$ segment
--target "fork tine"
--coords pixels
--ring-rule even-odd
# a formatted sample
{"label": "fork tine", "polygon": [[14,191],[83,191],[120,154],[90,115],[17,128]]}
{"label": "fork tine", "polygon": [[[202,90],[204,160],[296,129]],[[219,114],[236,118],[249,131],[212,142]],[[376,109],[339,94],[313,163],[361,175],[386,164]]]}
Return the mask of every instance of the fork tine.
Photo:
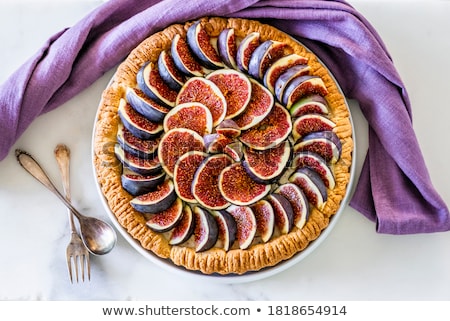
{"label": "fork tine", "polygon": [[74,263],[76,278],[77,284],[79,281],[79,276],[78,269],[79,271],[78,267],[79,263],[79,258],[76,254],[76,256],[74,256]]}
{"label": "fork tine", "polygon": [[90,259],[89,254],[88,252],[85,256],[87,269],[88,279],[89,282],[90,280]]}
{"label": "fork tine", "polygon": [[83,254],[84,255],[80,255],[79,259],[81,268],[81,273],[83,283],[85,279],[85,255]]}
{"label": "fork tine", "polygon": [[72,266],[71,257],[69,256],[67,256],[67,264],[70,280],[71,283],[73,284]]}

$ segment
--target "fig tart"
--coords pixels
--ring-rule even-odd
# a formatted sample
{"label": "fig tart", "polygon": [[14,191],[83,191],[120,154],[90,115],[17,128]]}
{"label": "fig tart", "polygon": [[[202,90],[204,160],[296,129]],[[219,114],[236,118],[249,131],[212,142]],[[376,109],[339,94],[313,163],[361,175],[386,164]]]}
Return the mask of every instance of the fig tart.
{"label": "fig tart", "polygon": [[94,165],[100,190],[119,225],[145,249],[177,266],[205,274],[238,275],[275,266],[302,251],[323,232],[340,207],[347,192],[351,174],[353,144],[351,119],[345,99],[331,74],[312,52],[284,32],[258,21],[232,18],[207,17],[172,26],[150,36],[137,46],[120,65],[102,96],[94,129]]}

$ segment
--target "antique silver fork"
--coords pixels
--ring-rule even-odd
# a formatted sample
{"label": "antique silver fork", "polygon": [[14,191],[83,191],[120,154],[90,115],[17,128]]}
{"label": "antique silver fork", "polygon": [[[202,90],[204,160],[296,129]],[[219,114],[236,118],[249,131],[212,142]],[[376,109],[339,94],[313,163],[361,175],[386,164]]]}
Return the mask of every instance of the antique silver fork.
{"label": "antique silver fork", "polygon": [[[68,211],[71,234],[71,238],[66,250],[66,257],[69,275],[71,283],[73,283],[73,269],[75,272],[76,281],[79,282],[79,267],[81,270],[81,279],[84,283],[85,277],[85,270],[87,270],[87,277],[90,281],[90,263],[89,252],[79,235],[75,227],[73,215],[70,209]],[[66,198],[69,202],[71,198],[70,187],[70,150],[65,144],[58,144],[55,149],[54,152],[59,168],[62,177],[64,190]]]}

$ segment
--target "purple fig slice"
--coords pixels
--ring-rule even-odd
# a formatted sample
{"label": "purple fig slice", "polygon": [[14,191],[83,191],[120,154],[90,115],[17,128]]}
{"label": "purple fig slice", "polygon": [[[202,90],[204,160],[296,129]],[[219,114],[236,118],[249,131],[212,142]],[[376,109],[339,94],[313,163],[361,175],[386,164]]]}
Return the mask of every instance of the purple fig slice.
{"label": "purple fig slice", "polygon": [[155,189],[158,185],[162,184],[165,179],[165,174],[163,172],[151,175],[140,175],[131,171],[125,170],[121,177],[121,182],[122,186],[130,195],[135,196],[145,194]]}
{"label": "purple fig slice", "polygon": [[328,92],[327,88],[321,77],[316,76],[306,75],[295,78],[288,83],[283,93],[282,100],[287,109],[290,109],[293,104],[303,97],[315,94],[326,96]]}
{"label": "purple fig slice", "polygon": [[176,101],[176,105],[189,102],[199,102],[206,106],[210,111],[212,115],[214,128],[225,118],[227,111],[227,103],[225,97],[217,86],[210,80],[200,77],[192,77],[185,83],[179,92]]}
{"label": "purple fig slice", "polygon": [[192,151],[204,151],[205,149],[203,138],[199,134],[192,130],[184,128],[174,128],[165,133],[162,137],[160,143],[158,150],[158,157],[165,171],[169,176],[173,177],[175,164],[182,154]]}
{"label": "purple fig slice", "polygon": [[292,183],[286,183],[279,186],[274,192],[283,196],[289,201],[292,207],[293,215],[293,224],[300,229],[304,226],[309,216],[309,212],[310,210],[308,201],[305,195],[301,189],[296,185]]}
{"label": "purple fig slice", "polygon": [[217,70],[207,75],[206,78],[214,83],[220,90],[224,96],[227,104],[227,110],[225,118],[227,119],[232,118],[240,114],[244,111],[251,99],[251,89],[252,87],[250,81],[247,76],[240,72],[232,69],[220,69],[222,70]]}
{"label": "purple fig slice", "polygon": [[295,103],[294,103],[290,109],[290,113],[292,117],[299,117],[306,114],[314,114],[329,115],[329,109],[328,104],[325,98],[320,95],[315,94],[309,95],[304,97],[300,99]]}
{"label": "purple fig slice", "polygon": [[250,205],[258,201],[266,196],[270,192],[271,186],[267,184],[261,184],[256,182],[249,176],[241,163],[234,163],[221,171],[218,180],[218,184],[220,192],[224,199],[225,199],[232,204],[243,206]]}
{"label": "purple fig slice", "polygon": [[256,32],[252,32],[245,37],[240,43],[237,49],[236,58],[237,67],[242,71],[247,72],[250,60],[252,54],[260,44],[260,33]]}
{"label": "purple fig slice", "polygon": [[276,193],[272,193],[267,196],[267,199],[271,205],[274,211],[275,220],[275,224],[280,234],[286,234],[291,231],[293,226],[294,214],[292,206],[288,199],[284,196]]}
{"label": "purple fig slice", "polygon": [[200,207],[196,206],[193,210],[195,227],[194,228],[194,232],[195,252],[202,252],[210,249],[214,246],[217,241],[218,235],[218,227],[216,221],[209,211]]}
{"label": "purple fig slice", "polygon": [[274,231],[275,223],[275,214],[272,206],[269,201],[265,200],[261,200],[251,206],[257,223],[256,235],[260,237],[263,242],[268,242],[272,236]]}
{"label": "purple fig slice", "polygon": [[146,95],[160,104],[171,107],[175,106],[175,102],[177,95],[177,91],[170,88],[167,84],[161,77],[157,67],[154,63],[149,62],[143,65],[140,69],[137,74],[137,82],[139,87]]}
{"label": "purple fig slice", "polygon": [[226,28],[221,31],[218,37],[217,43],[218,51],[219,55],[226,66],[230,68],[237,69],[236,57],[237,51],[237,47],[235,33],[233,28]]}
{"label": "purple fig slice", "polygon": [[181,219],[183,215],[183,202],[177,198],[168,209],[162,211],[151,215],[149,219],[147,220],[146,225],[153,231],[161,233],[166,232],[174,228],[178,224]]}
{"label": "purple fig slice", "polygon": [[133,155],[129,153],[124,151],[122,147],[117,143],[114,148],[115,154],[118,160],[122,163],[124,167],[129,169],[134,172],[141,175],[152,175],[160,173],[162,170],[161,164],[158,157],[148,158],[140,158]]}
{"label": "purple fig slice", "polygon": [[200,103],[196,102],[189,102],[180,104],[171,109],[166,116],[163,123],[164,131],[166,132],[174,128],[185,128],[193,130],[202,136],[212,133],[213,122],[212,115],[209,109],[204,105]]}
{"label": "purple fig slice", "polygon": [[159,143],[159,138],[155,138],[150,140],[143,140],[135,136],[120,123],[118,124],[117,141],[124,151],[129,153],[134,156],[145,159],[152,158],[156,155],[157,150]]}
{"label": "purple fig slice", "polygon": [[261,151],[256,150],[249,148],[244,148],[244,159],[242,163],[245,169],[252,179],[259,183],[268,184],[273,183],[281,177],[285,170],[291,158],[292,150],[290,142],[287,139],[285,142],[280,144],[276,147]]}
{"label": "purple fig slice", "polygon": [[125,99],[120,99],[118,110],[118,113],[124,127],[131,132],[134,136],[143,140],[147,140],[155,137],[161,133],[163,129],[162,124],[156,123],[149,120],[134,110],[129,103],[127,103]]}
{"label": "purple fig slice", "polygon": [[184,154],[180,156],[175,165],[174,170],[173,180],[175,185],[175,190],[179,198],[187,202],[192,203],[197,203],[197,201],[192,193],[191,189],[195,174],[197,170],[200,165],[209,155],[205,153],[200,151],[192,151]]}
{"label": "purple fig slice", "polygon": [[275,103],[270,113],[258,124],[247,130],[243,131],[239,139],[244,145],[257,150],[264,150],[272,148],[279,145],[282,142],[287,139],[291,132],[293,124],[288,110],[278,103]]}
{"label": "purple fig slice", "polygon": [[292,134],[294,141],[297,142],[301,138],[307,135],[315,132],[326,131],[332,131],[336,124],[325,116],[318,114],[306,114],[295,119],[293,123]]}
{"label": "purple fig slice", "polygon": [[177,245],[181,244],[185,242],[190,238],[194,231],[194,219],[192,211],[190,205],[184,205],[183,210],[182,217],[173,229],[170,235],[169,242],[170,245]]}
{"label": "purple fig slice", "polygon": [[218,133],[214,133],[212,134],[208,134],[203,137],[207,153],[214,154],[219,153],[223,153],[226,146],[232,142],[233,142],[233,139],[231,138]]}
{"label": "purple fig slice", "polygon": [[292,162],[292,166],[296,169],[307,167],[313,170],[318,173],[327,188],[332,189],[335,187],[335,179],[331,169],[323,158],[317,154],[310,152],[300,152],[295,155]]}
{"label": "purple fig slice", "polygon": [[192,193],[199,203],[206,208],[213,210],[218,210],[226,208],[231,204],[222,196],[218,183],[221,171],[232,163],[232,159],[228,156],[224,154],[217,154],[215,155],[211,155],[202,162],[196,171],[192,185]]}
{"label": "purple fig slice", "polygon": [[309,65],[294,65],[281,74],[277,79],[274,86],[274,91],[276,98],[277,96],[278,101],[283,102],[283,97],[287,87],[294,79],[305,76],[305,75],[309,75],[311,69]]}
{"label": "purple fig slice", "polygon": [[273,62],[273,63],[266,71],[264,75],[263,82],[266,87],[275,95],[275,84],[277,80],[280,76],[282,74],[292,67],[299,65],[307,65],[308,59],[304,57],[298,55],[294,53],[284,56]]}
{"label": "purple fig slice", "polygon": [[126,90],[126,99],[133,109],[140,114],[149,120],[153,122],[158,123],[162,122],[169,109],[146,96],[142,90],[135,88],[128,87]]}
{"label": "purple fig slice", "polygon": [[332,131],[320,131],[311,133],[303,137],[294,147],[294,153],[307,151],[316,153],[317,154],[324,158],[326,162],[333,164],[337,162],[340,158],[342,150],[342,145],[339,139],[336,134]]}
{"label": "purple fig slice", "polygon": [[242,143],[239,141],[233,141],[233,142],[225,146],[224,151],[224,153],[231,157],[235,162],[238,162],[242,160],[243,156],[243,151],[244,147]]}
{"label": "purple fig slice", "polygon": [[236,240],[238,241],[240,249],[247,249],[251,244],[256,234],[257,225],[255,216],[253,212],[250,207],[246,206],[239,206],[231,205],[227,210],[235,220],[237,229],[236,236]]}
{"label": "purple fig slice", "polygon": [[150,192],[136,197],[131,200],[130,203],[133,208],[139,212],[144,213],[150,213],[155,214],[166,210],[174,203],[177,198],[172,180],[167,179],[154,190]]}
{"label": "purple fig slice", "polygon": [[158,58],[158,69],[161,77],[170,88],[177,91],[179,90],[186,80],[185,76],[179,71],[176,66],[173,59],[168,50],[162,50]]}
{"label": "purple fig slice", "polygon": [[188,28],[186,37],[188,45],[195,57],[206,67],[212,69],[217,69],[223,67],[223,63],[218,53],[211,43],[210,37],[204,28],[200,21],[197,21]]}
{"label": "purple fig slice", "polygon": [[216,132],[227,137],[234,138],[238,137],[241,133],[241,130],[234,120],[230,119],[226,119],[220,123],[216,128]]}
{"label": "purple fig slice", "polygon": [[289,181],[294,184],[298,186],[302,190],[309,202],[314,206],[320,210],[322,210],[324,205],[327,200],[327,189],[324,183],[321,178],[316,172],[309,168],[305,167],[299,169],[289,177]]}
{"label": "purple fig slice", "polygon": [[171,45],[171,55],[173,59],[175,66],[184,74],[191,77],[194,76],[198,76],[202,77],[210,71],[201,65],[196,59],[191,52],[185,38],[182,37],[178,34],[176,34],[173,39]]}
{"label": "purple fig slice", "polygon": [[234,118],[233,119],[242,131],[250,128],[261,122],[271,111],[275,102],[274,98],[270,91],[254,79],[250,79],[251,85],[251,98],[245,110],[239,115]]}
{"label": "purple fig slice", "polygon": [[231,214],[224,210],[218,211],[212,211],[211,213],[215,218],[217,223],[218,229],[218,239],[215,247],[222,247],[227,252],[232,246],[236,239],[237,229],[236,221],[231,215]]}
{"label": "purple fig slice", "polygon": [[248,73],[256,79],[263,79],[264,75],[267,70],[272,64],[273,62],[286,55],[292,53],[292,48],[286,44],[287,43],[271,40],[266,40],[257,47],[253,52],[250,58],[248,68]]}

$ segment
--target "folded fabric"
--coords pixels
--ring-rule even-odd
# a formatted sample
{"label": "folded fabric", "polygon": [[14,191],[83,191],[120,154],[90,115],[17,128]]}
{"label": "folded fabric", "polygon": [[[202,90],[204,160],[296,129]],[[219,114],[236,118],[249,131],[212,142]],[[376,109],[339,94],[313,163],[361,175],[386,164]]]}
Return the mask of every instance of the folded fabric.
{"label": "folded fabric", "polygon": [[2,129],[2,138],[0,142],[0,160],[5,157],[14,143],[36,117],[57,107],[74,96],[120,62],[140,42],[151,34],[171,24],[195,19],[204,16],[219,16],[253,18],[273,25],[295,37],[315,52],[330,69],[340,84],[346,96],[357,100],[369,124],[369,150],[354,194],[350,205],[375,222],[379,233],[404,234],[446,231],[450,229],[450,222],[448,208],[434,188],[431,181],[411,123],[411,110],[407,92],[379,35],[360,13],[344,1],[308,0],[241,0],[237,1],[221,0],[192,0],[187,7],[184,0],[157,1],[153,0],[110,0],[97,8],[72,27],[61,31],[49,39],[46,44],[0,87],[0,125]]}

